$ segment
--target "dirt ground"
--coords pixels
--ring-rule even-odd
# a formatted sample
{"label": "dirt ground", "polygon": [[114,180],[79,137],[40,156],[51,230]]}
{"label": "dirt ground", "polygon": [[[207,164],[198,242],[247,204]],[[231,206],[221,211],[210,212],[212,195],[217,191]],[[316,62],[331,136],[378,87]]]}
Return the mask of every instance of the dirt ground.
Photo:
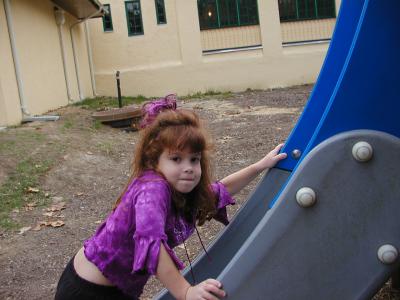
{"label": "dirt ground", "polygon": [[[33,157],[39,162],[48,159],[53,162],[44,175],[40,176],[38,185],[34,187],[45,195],[44,205],[28,205],[10,212],[11,219],[19,224],[17,229],[0,229],[0,299],[52,299],[58,279],[65,265],[110,211],[112,204],[126,183],[129,174],[132,155],[138,136],[138,132],[128,132],[106,126],[95,126],[91,117],[93,111],[75,106],[70,106],[53,112],[61,116],[60,121],[43,123],[35,122],[0,132],[0,145],[10,145],[0,149],[0,186],[7,181],[22,158]],[[193,108],[205,119],[214,141],[214,179],[221,178],[259,159],[277,144],[285,140],[301,112],[311,90],[312,86],[300,86],[292,88],[261,91],[249,91],[221,96],[210,96],[178,102],[179,106]],[[204,242],[209,243],[222,227],[217,222],[211,222],[199,230]],[[142,299],[150,299],[163,287],[154,279],[148,283]],[[238,204],[229,209],[229,215],[233,215],[256,184],[256,180],[236,197]],[[400,299],[395,291],[391,290],[388,283],[374,299]],[[194,258],[200,247],[197,238],[188,242],[190,256]],[[36,227],[39,222],[62,220],[65,225],[60,227],[42,226]],[[59,216],[51,216],[51,209],[64,202],[65,209],[55,209]],[[183,249],[177,247],[176,252],[185,261]]]}

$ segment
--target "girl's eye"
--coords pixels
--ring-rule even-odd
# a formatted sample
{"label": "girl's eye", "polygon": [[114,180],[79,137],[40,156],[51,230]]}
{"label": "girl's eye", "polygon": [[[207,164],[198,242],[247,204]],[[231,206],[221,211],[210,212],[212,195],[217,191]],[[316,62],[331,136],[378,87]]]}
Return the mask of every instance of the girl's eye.
{"label": "girl's eye", "polygon": [[194,163],[200,162],[200,157],[194,157],[190,160]]}
{"label": "girl's eye", "polygon": [[171,160],[175,162],[180,162],[181,158],[180,160],[180,157],[176,156],[172,156],[174,157],[171,157]]}

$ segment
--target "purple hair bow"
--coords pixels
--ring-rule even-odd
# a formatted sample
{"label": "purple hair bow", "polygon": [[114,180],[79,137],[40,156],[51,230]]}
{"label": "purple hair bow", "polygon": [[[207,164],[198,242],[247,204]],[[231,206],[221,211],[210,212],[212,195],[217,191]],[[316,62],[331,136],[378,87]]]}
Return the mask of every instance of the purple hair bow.
{"label": "purple hair bow", "polygon": [[171,95],[168,95],[163,98],[161,98],[145,103],[142,108],[142,111],[143,117],[139,127],[144,128],[148,126],[148,125],[152,123],[159,113],[165,110],[170,109],[175,110],[177,107],[176,101],[178,97],[174,94],[169,94]]}

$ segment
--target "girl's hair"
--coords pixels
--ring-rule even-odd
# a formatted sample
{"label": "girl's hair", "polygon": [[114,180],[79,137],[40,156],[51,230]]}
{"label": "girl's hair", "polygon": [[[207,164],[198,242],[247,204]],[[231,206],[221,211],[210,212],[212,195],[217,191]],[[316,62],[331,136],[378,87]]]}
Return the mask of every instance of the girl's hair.
{"label": "girl's hair", "polygon": [[[172,110],[168,109],[159,113],[153,121],[141,131],[140,139],[136,147],[133,162],[133,171],[129,182],[141,175],[143,171],[150,169],[159,172],[157,169],[159,158],[164,150],[177,151],[187,150],[196,153],[201,153],[201,157],[200,162],[202,173],[199,183],[190,193],[186,194],[179,193],[171,187],[173,191],[172,196],[173,207],[177,213],[182,215],[188,220],[196,219],[199,225],[212,218],[216,212],[216,199],[210,188],[211,178],[211,172],[209,162],[209,154],[210,146],[208,137],[200,120],[196,114],[192,111],[186,110]],[[124,191],[120,196],[115,204],[114,209],[120,203],[121,199],[127,188],[127,186]]]}

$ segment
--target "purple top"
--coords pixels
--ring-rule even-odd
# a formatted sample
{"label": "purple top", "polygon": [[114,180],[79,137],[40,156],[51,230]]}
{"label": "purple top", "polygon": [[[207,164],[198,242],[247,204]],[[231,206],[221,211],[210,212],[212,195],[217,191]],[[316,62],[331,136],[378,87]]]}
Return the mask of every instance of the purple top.
{"label": "purple top", "polygon": [[[171,203],[171,190],[167,181],[160,175],[153,171],[145,171],[143,175],[132,181],[116,210],[109,215],[106,220],[97,230],[94,236],[85,241],[84,245],[86,258],[96,265],[105,277],[128,295],[138,298],[151,274],[156,274],[160,245],[162,243],[179,270],[185,267],[171,249],[183,242],[193,233],[195,224],[187,222],[184,218],[173,213]],[[235,202],[221,182],[211,184],[212,189],[218,200],[216,219],[225,225],[229,223],[227,219],[226,206]]]}

